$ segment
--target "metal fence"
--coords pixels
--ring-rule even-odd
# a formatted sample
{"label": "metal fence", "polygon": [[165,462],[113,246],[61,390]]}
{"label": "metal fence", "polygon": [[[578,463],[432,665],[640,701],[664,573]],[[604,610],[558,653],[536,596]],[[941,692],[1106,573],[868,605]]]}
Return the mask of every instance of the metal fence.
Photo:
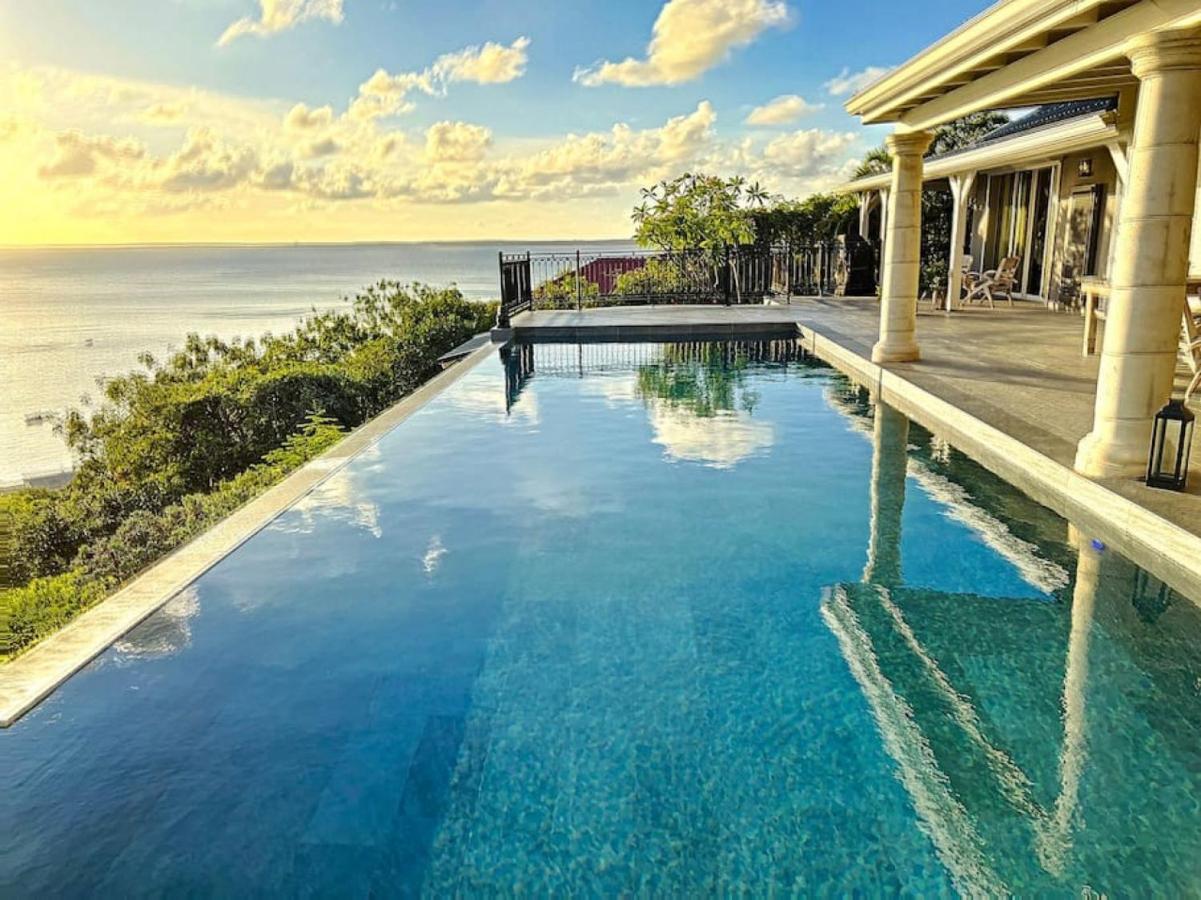
{"label": "metal fence", "polygon": [[738,247],[716,254],[704,250],[658,251],[533,253],[499,254],[501,301],[498,325],[507,328],[511,316],[526,310],[573,309],[624,304],[759,303],[770,296],[874,293],[875,248],[866,241],[842,238],[834,241],[767,247]]}

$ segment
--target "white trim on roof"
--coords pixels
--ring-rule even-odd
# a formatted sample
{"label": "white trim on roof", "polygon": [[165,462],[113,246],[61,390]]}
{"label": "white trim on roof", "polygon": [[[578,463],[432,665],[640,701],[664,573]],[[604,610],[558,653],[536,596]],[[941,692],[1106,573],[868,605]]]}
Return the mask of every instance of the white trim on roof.
{"label": "white trim on roof", "polygon": [[[923,180],[930,181],[956,174],[1005,167],[1026,166],[1032,163],[1049,162],[1067,154],[1118,141],[1122,138],[1112,110],[1072,119],[983,144],[967,150],[927,160],[924,167]],[[849,193],[886,188],[891,184],[891,173],[886,172],[852,181],[838,188],[839,192]]]}
{"label": "white trim on roof", "polygon": [[[1102,19],[1105,0],[1003,0],[850,98],[845,109],[866,123],[897,122],[902,129],[926,129],[977,111],[1112,93],[1131,80],[1123,55],[1125,44],[1134,36],[1151,31],[1192,26],[1201,21],[1197,0],[1144,0]],[[1116,71],[1091,71],[1111,65]],[[1082,79],[1077,85],[1068,81],[1074,77]]]}

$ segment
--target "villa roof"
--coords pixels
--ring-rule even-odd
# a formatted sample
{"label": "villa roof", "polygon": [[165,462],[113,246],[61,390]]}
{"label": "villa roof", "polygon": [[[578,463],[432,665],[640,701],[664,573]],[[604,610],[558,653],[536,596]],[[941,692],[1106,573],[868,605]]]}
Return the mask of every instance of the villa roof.
{"label": "villa roof", "polygon": [[[1058,156],[1111,142],[1118,138],[1118,130],[1113,112],[1118,104],[1115,96],[1046,104],[1019,118],[998,127],[973,144],[927,158],[924,165],[924,180],[929,181],[965,172],[980,171]],[[891,172],[884,172],[858,178],[840,187],[841,191],[862,191],[886,187],[891,182]]]}
{"label": "villa roof", "polygon": [[1069,101],[1043,105],[1024,115],[1007,122],[971,144],[930,157],[930,160],[941,159],[968,152],[978,148],[1080,118],[1116,109],[1117,96]]}
{"label": "villa roof", "polygon": [[1118,106],[1116,96],[1101,98],[1069,101],[1044,105],[1035,109],[1028,114],[1014,119],[991,132],[978,142],[977,145],[1002,139],[1081,116],[1114,109]]}

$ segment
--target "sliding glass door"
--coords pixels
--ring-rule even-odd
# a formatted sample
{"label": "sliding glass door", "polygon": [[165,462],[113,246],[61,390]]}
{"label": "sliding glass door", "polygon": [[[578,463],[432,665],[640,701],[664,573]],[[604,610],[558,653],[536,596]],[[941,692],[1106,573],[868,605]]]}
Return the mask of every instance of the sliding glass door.
{"label": "sliding glass door", "polygon": [[1051,192],[1055,167],[1047,167],[989,176],[987,196],[987,221],[982,264],[985,269],[995,269],[1005,257],[1015,256],[1019,258],[1017,290],[1019,294],[1034,297],[1043,296]]}

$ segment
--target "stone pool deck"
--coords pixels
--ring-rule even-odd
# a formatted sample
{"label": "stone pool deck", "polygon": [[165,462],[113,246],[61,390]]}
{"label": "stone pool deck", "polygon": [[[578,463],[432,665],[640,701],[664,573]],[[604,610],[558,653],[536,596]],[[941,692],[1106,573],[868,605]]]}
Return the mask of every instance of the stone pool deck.
{"label": "stone pool deck", "polygon": [[1076,444],[1091,428],[1098,356],[1082,357],[1083,319],[1075,313],[1050,311],[1040,304],[1021,302],[992,309],[975,306],[949,314],[920,305],[917,336],[924,356],[921,362],[878,366],[869,361],[878,332],[878,302],[875,298],[795,298],[787,305],[723,307],[717,306],[614,307],[580,311],[525,312],[512,320],[514,336],[524,340],[659,340],[675,337],[767,336],[799,333],[813,352],[1017,486],[1184,593],[1201,600],[1201,452],[1195,454],[1188,493],[1153,490],[1133,479],[1088,479],[1072,470]]}

